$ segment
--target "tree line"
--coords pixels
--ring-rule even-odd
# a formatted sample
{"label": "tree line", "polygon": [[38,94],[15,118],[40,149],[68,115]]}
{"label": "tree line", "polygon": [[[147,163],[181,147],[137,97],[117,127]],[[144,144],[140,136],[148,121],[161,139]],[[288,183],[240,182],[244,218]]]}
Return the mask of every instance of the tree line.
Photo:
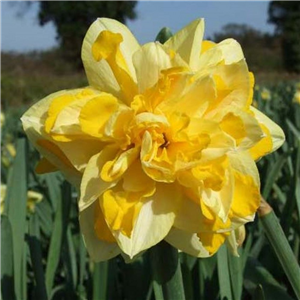
{"label": "tree line", "polygon": [[[244,24],[229,24],[222,28],[220,32],[215,33],[212,39],[217,42],[228,37],[234,38],[241,43],[243,49],[249,65],[252,70],[263,70],[267,71],[276,70],[285,70],[289,72],[300,73],[300,1],[270,1],[268,11],[268,22],[276,26],[273,34],[264,33],[249,26]],[[113,18],[124,23],[128,20],[137,18],[136,5],[138,1],[39,1],[39,6],[38,19],[41,27],[49,22],[53,22],[56,28],[57,35],[62,55],[68,60],[74,63],[77,67],[81,67],[80,55],[81,43],[88,28],[93,21],[98,17],[106,17]]]}

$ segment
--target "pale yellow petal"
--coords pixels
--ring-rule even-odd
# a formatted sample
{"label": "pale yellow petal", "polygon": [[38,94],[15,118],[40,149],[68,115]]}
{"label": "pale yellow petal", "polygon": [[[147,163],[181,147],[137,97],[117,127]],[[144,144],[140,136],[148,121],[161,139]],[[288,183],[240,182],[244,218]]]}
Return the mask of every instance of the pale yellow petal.
{"label": "pale yellow petal", "polygon": [[78,171],[83,172],[84,172],[85,169],[91,157],[98,153],[103,149],[104,145],[103,143],[96,139],[78,139],[78,140],[67,142],[56,142],[59,147],[68,158],[71,163]]}
{"label": "pale yellow petal", "polygon": [[175,227],[181,230],[191,233],[199,232],[201,229],[203,225],[205,218],[200,208],[200,204],[201,203],[197,204],[193,201],[185,196],[183,199],[183,204],[177,212],[176,215],[174,223],[174,227]]}
{"label": "pale yellow petal", "polygon": [[236,108],[234,107],[229,107],[226,109],[220,110],[220,112],[214,116],[216,120],[220,119],[220,125],[221,129],[235,139],[236,150],[248,150],[256,144],[263,138],[264,134],[259,124],[252,114]]}
{"label": "pale yellow petal", "polygon": [[105,149],[91,158],[87,165],[82,178],[80,190],[79,207],[80,212],[89,206],[105,191],[113,186],[117,184],[117,181],[107,182],[103,181],[100,176],[100,173],[102,169],[104,164],[109,160],[115,157],[119,149],[112,147],[106,147]]}
{"label": "pale yellow petal", "polygon": [[199,64],[199,76],[200,74],[204,75],[208,73],[208,72],[212,72],[213,68],[220,64],[224,64],[228,65],[236,63],[244,59],[244,57],[240,44],[236,41],[232,39],[227,39],[217,44],[207,41],[205,41],[204,46],[208,49],[201,54]]}
{"label": "pale yellow petal", "polygon": [[176,186],[167,184],[159,184],[154,195],[148,198],[142,207],[137,218],[130,239],[121,233],[116,234],[115,236],[121,249],[124,252],[132,258],[133,257],[142,251],[147,249],[155,245],[165,238],[169,232],[174,222],[177,210],[178,210],[181,204],[181,195],[177,189]]}
{"label": "pale yellow petal", "polygon": [[115,156],[113,160],[108,160],[104,165],[101,171],[100,175],[103,181],[109,182],[117,180],[123,175],[130,166],[131,164],[135,162],[139,155],[140,149],[139,147],[135,147],[119,153]]}
{"label": "pale yellow petal", "polygon": [[103,261],[107,260],[116,256],[120,253],[120,249],[116,243],[109,242],[101,240],[97,237],[96,232],[94,227],[95,215],[95,208],[96,202],[95,202],[87,208],[80,212],[79,216],[79,220],[81,231],[83,235],[85,245],[91,258],[96,262]]}
{"label": "pale yellow petal", "polygon": [[199,66],[199,62],[201,50],[202,41],[204,32],[204,19],[197,19],[189,24],[185,27],[173,35],[164,45],[168,51],[174,51],[180,54],[181,58],[188,64],[193,71],[198,70]]}
{"label": "pale yellow petal", "polygon": [[249,98],[252,94],[251,90],[252,86],[252,78],[249,74],[248,67],[244,59],[238,62],[230,65],[221,64],[214,68],[213,69],[203,70],[202,74],[200,73],[196,76],[207,76],[208,74],[212,75],[215,82],[216,94],[217,96],[215,100],[211,102],[205,114],[205,118],[213,119],[216,113],[231,106],[234,106],[240,109],[248,109],[250,103]]}
{"label": "pale yellow petal", "polygon": [[132,56],[140,47],[137,41],[128,28],[124,25],[116,20],[105,18],[98,18],[89,28],[83,42],[82,49],[82,58],[87,77],[90,85],[102,91],[105,91],[117,96],[120,94],[120,87],[107,61],[101,59],[98,63],[94,58],[92,52],[92,46],[102,31],[107,30],[114,33],[118,33],[122,35],[123,41],[120,45],[120,50],[125,60],[127,66],[133,79],[135,80],[135,71],[132,62]]}
{"label": "pale yellow petal", "polygon": [[[62,172],[68,181],[74,185],[78,189],[80,185],[81,173],[76,170],[68,158],[57,145],[52,141],[41,138],[39,140],[36,131],[32,128],[26,132],[29,138],[35,139],[35,147],[51,164]],[[51,172],[55,169],[51,168],[47,170]]]}
{"label": "pale yellow petal", "polygon": [[147,89],[153,86],[157,83],[160,76],[160,72],[163,70],[171,67],[171,61],[169,55],[163,50],[162,46],[158,43],[149,43],[144,45],[134,54],[133,59],[134,66],[136,70],[139,93],[143,93]]}
{"label": "pale yellow petal", "polygon": [[209,103],[213,101],[216,97],[216,93],[214,81],[211,77],[207,76],[199,79],[194,82],[189,86],[191,87],[185,89],[185,94],[180,97],[176,99],[174,96],[174,100],[167,104],[170,106],[169,110],[175,110],[190,117],[201,118],[208,107]]}
{"label": "pale yellow petal", "polygon": [[258,170],[256,165],[253,159],[250,154],[245,151],[236,153],[231,152],[228,156],[230,160],[230,164],[233,169],[243,175],[248,175],[252,177],[253,179],[254,184],[260,187],[260,180]]}
{"label": "pale yellow petal", "polygon": [[194,233],[190,233],[177,229],[173,227],[165,238],[165,240],[169,243],[174,247],[190,255],[197,257],[210,257],[209,252],[205,249],[200,241],[198,236]]}
{"label": "pale yellow petal", "polygon": [[100,95],[92,99],[85,104],[82,108],[80,112],[79,118],[80,124],[82,131],[86,134],[94,137],[101,138],[104,136],[104,131],[106,123],[112,115],[118,108],[118,101],[115,97],[110,94],[105,93],[101,93]]}
{"label": "pale yellow petal", "polygon": [[225,173],[224,184],[222,188],[218,191],[214,191],[213,189],[203,188],[201,195],[201,205],[205,204],[207,206],[213,211],[215,215],[222,219],[224,223],[227,221],[228,215],[232,204],[234,189],[234,182],[231,170],[226,170]]}
{"label": "pale yellow petal", "polygon": [[142,168],[140,161],[136,160],[130,167],[126,172],[124,175],[123,184],[123,186],[124,190],[132,192],[136,192],[149,191],[153,190],[153,189],[155,185],[154,181],[146,175]]}
{"label": "pale yellow petal", "polygon": [[[251,106],[251,111],[254,113],[255,117],[258,121],[261,124],[267,128],[269,132],[269,137],[271,138],[272,142],[272,149],[267,149],[267,151],[265,154],[272,152],[276,150],[284,143],[285,139],[285,135],[283,131],[280,127],[264,114],[255,108]],[[265,132],[266,135],[268,135],[268,132]]]}
{"label": "pale yellow petal", "polygon": [[82,130],[80,126],[79,119],[80,111],[90,100],[99,96],[100,92],[96,90],[89,88],[80,90],[76,90],[71,94],[69,96],[71,100],[68,102],[61,102],[59,98],[55,99],[51,104],[48,113],[48,117],[46,121],[46,131],[50,133],[53,138],[58,141],[66,141],[73,140],[77,138],[89,138]]}

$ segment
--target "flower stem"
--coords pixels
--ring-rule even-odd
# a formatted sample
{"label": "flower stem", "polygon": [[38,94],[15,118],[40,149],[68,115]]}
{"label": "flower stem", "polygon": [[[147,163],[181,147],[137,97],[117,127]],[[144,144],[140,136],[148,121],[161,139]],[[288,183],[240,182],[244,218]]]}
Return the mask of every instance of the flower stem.
{"label": "flower stem", "polygon": [[[152,268],[153,280],[154,286],[160,286],[162,291],[162,295],[164,300],[172,300],[176,299],[185,300],[185,297],[180,264],[178,254],[178,250],[174,248],[166,242],[163,241],[150,249],[150,257]],[[161,299],[161,297],[158,298]]]}
{"label": "flower stem", "polygon": [[258,214],[262,223],[265,233],[279,260],[289,280],[298,299],[300,299],[300,269],[296,259],[292,250],[290,246],[279,222],[273,210],[269,204],[263,199],[261,201],[261,205],[258,211]]}

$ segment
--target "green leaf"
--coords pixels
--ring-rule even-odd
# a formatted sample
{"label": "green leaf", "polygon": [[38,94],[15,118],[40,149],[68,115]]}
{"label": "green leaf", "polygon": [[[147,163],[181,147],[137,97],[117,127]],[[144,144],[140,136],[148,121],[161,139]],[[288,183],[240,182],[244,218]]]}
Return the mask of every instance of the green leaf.
{"label": "green leaf", "polygon": [[37,214],[33,214],[30,216],[29,227],[28,244],[29,244],[31,260],[35,280],[36,286],[35,285],[34,299],[48,299],[46,289],[44,272],[42,252],[40,238],[40,231],[38,218]]}
{"label": "green leaf", "polygon": [[117,270],[116,257],[115,259],[94,264],[93,281],[93,300],[119,299],[117,283]]}
{"label": "green leaf", "polygon": [[79,278],[78,293],[83,299],[86,298],[86,294],[84,284],[84,279],[86,275],[86,268],[87,254],[85,246],[83,240],[82,235],[79,235],[79,244],[78,248],[79,254]]}
{"label": "green leaf", "polygon": [[167,300],[178,299],[184,300],[185,296],[182,278],[181,268],[178,255],[178,250],[166,242],[162,241],[150,249],[150,258],[152,265],[152,272],[153,280],[157,282],[162,288],[163,294],[163,299]]}
{"label": "green leaf", "polygon": [[[130,263],[125,263],[123,259],[120,263],[120,267],[122,271],[122,279],[124,291],[124,295],[126,299],[131,300],[137,300],[135,299],[145,300],[148,292],[149,292],[149,287],[151,284],[151,276],[150,272],[145,272],[145,270],[149,270],[150,268],[149,260],[143,258],[146,256],[140,256]],[[143,274],[143,276],[140,275]]]}
{"label": "green leaf", "polygon": [[69,225],[66,233],[67,241],[64,246],[63,257],[68,282],[67,282],[70,287],[74,292],[77,284],[77,271],[76,256],[73,242],[71,230],[71,229]]}
{"label": "green leaf", "polygon": [[61,191],[62,194],[58,200],[57,198],[57,210],[55,215],[54,226],[50,242],[49,250],[47,259],[46,272],[46,286],[48,295],[50,294],[53,284],[57,267],[59,263],[62,246],[63,241],[65,240],[69,214],[71,202],[71,188],[68,183],[64,182]]}
{"label": "green leaf", "polygon": [[181,263],[182,274],[184,286],[185,294],[187,299],[194,299],[193,280],[192,271],[194,266],[197,261],[197,257],[193,257],[185,253],[181,253],[180,257]]}
{"label": "green leaf", "polygon": [[293,300],[287,293],[283,287],[279,284],[269,271],[262,266],[255,258],[249,257],[247,263],[245,270],[245,282],[250,281],[252,284],[246,283],[246,287],[251,294],[254,295],[257,289],[257,285],[261,285],[263,289],[266,299],[283,300]]}
{"label": "green leaf", "polygon": [[241,299],[242,292],[243,286],[243,268],[242,264],[243,262],[241,258],[242,257],[238,257],[231,255],[233,254],[228,251],[228,263],[230,274],[231,285],[232,289],[233,299],[237,300]]}
{"label": "green leaf", "polygon": [[[219,284],[217,276],[217,255],[214,255],[214,256],[206,258],[200,258],[197,260],[198,264],[199,284],[199,298],[202,300],[208,299],[209,298],[214,299],[217,297]],[[196,299],[198,298],[195,295]],[[196,290],[195,293],[196,295]]]}
{"label": "green leaf", "polygon": [[15,287],[16,299],[23,299],[24,289],[23,281],[24,280],[22,269],[23,263],[24,239],[26,227],[26,214],[27,192],[27,142],[25,138],[19,138],[17,141],[17,153],[13,165],[7,186],[7,192],[5,202],[5,210],[10,221],[12,231],[14,260],[14,271]]}
{"label": "green leaf", "polygon": [[293,252],[285,235],[275,214],[272,209],[270,212],[260,217],[264,230],[269,241],[272,247],[276,254],[278,259],[290,282],[297,297],[300,298],[300,268],[295,257]]}
{"label": "green leaf", "polygon": [[298,223],[300,228],[300,141],[299,139],[298,143],[295,167],[295,196],[298,212]]}
{"label": "green leaf", "polygon": [[229,300],[233,299],[232,294],[230,279],[229,268],[228,260],[227,249],[226,245],[222,245],[224,246],[221,246],[217,253],[217,257],[218,275],[219,281],[220,295],[220,299],[223,300]]}
{"label": "green leaf", "polygon": [[3,300],[8,300],[15,299],[14,284],[14,276],[13,253],[12,230],[9,218],[5,215],[1,215],[1,291]]}
{"label": "green leaf", "polygon": [[268,176],[262,192],[262,196],[266,199],[267,199],[271,190],[273,185],[278,177],[281,170],[284,165],[286,159],[289,154],[290,153],[286,153],[282,155],[281,155],[274,165],[273,165],[268,173]]}
{"label": "green leaf", "polygon": [[254,300],[265,300],[264,291],[263,292],[263,287],[259,284],[258,286],[257,284],[256,290],[255,288],[254,294],[252,298]]}

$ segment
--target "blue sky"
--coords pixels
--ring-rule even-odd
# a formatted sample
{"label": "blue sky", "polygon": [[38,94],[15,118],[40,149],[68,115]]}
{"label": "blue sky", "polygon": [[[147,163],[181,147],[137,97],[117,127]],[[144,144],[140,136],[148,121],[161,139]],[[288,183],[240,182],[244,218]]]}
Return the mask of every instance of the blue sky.
{"label": "blue sky", "polygon": [[[153,40],[160,29],[165,26],[170,27],[173,32],[175,32],[193,20],[200,17],[204,17],[206,24],[206,37],[211,36],[225,25],[231,23],[247,24],[257,29],[267,32],[273,32],[274,27],[267,23],[267,12],[269,1],[188,1],[142,1],[137,4],[138,19],[127,23],[128,26],[138,39],[140,43],[148,42]],[[53,24],[48,24],[43,27],[39,27],[37,19],[38,3],[34,3],[31,8],[21,19],[17,17],[18,7],[11,5],[10,1],[3,1],[1,4],[1,49],[5,51],[16,51],[20,52],[34,50],[41,50],[50,48],[56,45],[55,35],[56,36],[55,28]]]}

